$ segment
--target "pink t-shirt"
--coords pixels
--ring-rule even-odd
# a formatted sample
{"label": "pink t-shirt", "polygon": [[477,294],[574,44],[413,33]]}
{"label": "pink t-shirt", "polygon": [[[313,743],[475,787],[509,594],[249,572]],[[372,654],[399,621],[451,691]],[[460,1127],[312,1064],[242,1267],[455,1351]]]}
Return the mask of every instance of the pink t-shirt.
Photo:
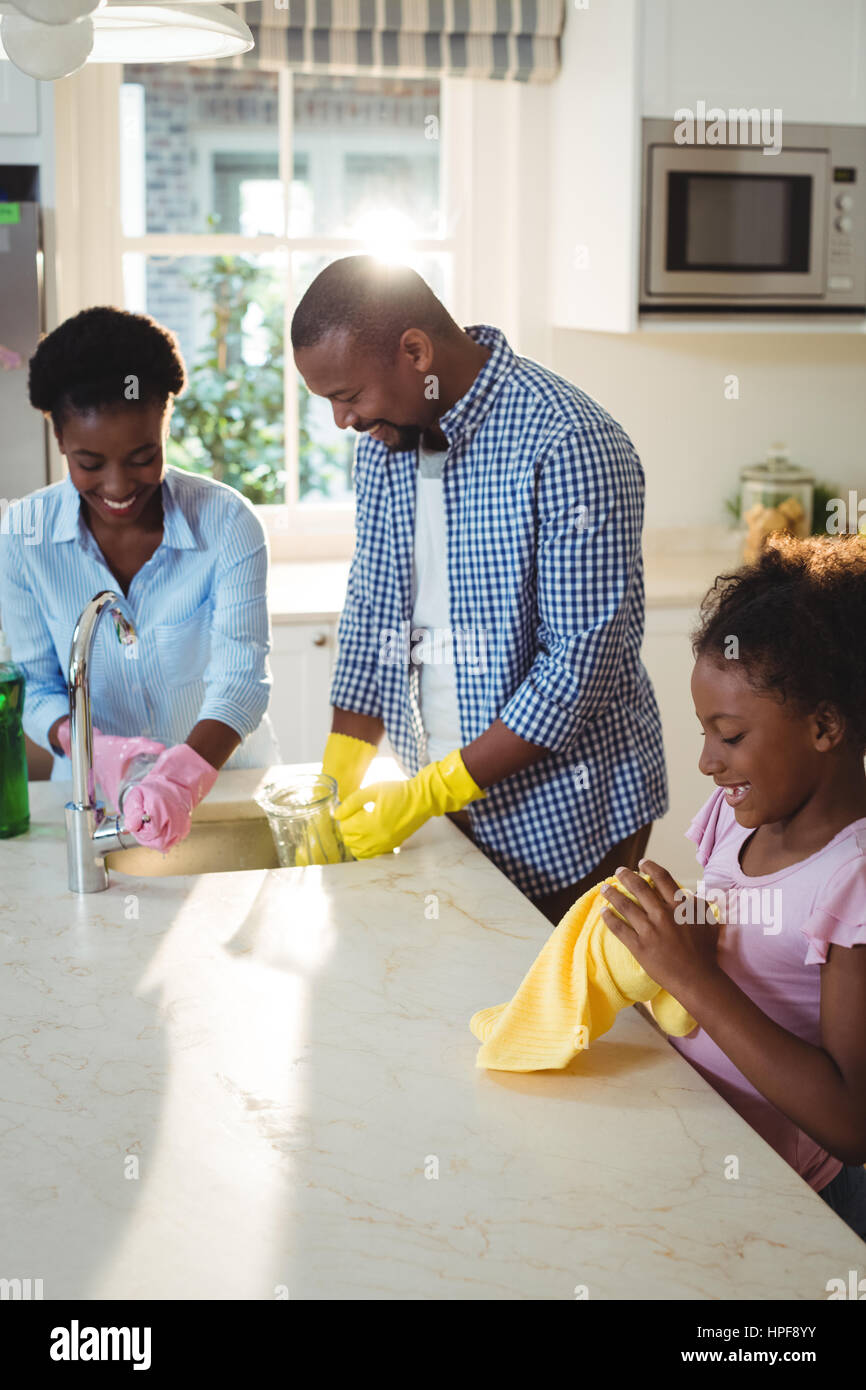
{"label": "pink t-shirt", "polygon": [[[742,873],[738,854],[753,830],[739,826],[721,788],[716,788],[685,834],[697,844],[697,857],[703,868],[704,898],[714,889],[716,903],[725,913],[716,957],[723,970],[766,1015],[791,1033],[816,1046],[821,1046],[820,1009],[821,969],[831,942],[846,947],[866,943],[866,817],[850,823],[817,853],[776,873],[755,877]],[[815,1190],[822,1190],[844,1166],[757,1091],[700,1026],[685,1038],[668,1040],[705,1078]]]}

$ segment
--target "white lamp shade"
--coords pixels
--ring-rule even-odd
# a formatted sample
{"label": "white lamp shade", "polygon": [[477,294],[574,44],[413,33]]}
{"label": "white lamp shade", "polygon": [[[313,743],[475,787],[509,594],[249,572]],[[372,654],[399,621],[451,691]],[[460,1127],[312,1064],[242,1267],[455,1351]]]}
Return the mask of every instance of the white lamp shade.
{"label": "white lamp shade", "polygon": [[205,3],[165,4],[134,4],[124,0],[119,4],[106,4],[95,17],[92,62],[118,63],[127,62],[185,62],[231,56],[251,50],[255,42],[248,26],[240,17],[221,5]]}
{"label": "white lamp shade", "polygon": [[6,14],[0,21],[0,39],[5,52],[16,67],[27,75],[43,81],[56,80],[70,75],[83,67],[92,51],[94,40],[93,22],[89,16],[66,24],[41,24],[22,15]]}
{"label": "white lamp shade", "polygon": [[66,24],[90,14],[101,4],[104,0],[11,0],[12,5],[25,16],[40,23],[54,25]]}
{"label": "white lamp shade", "polygon": [[[26,74],[48,80],[75,72],[85,61],[111,63],[138,62],[191,62],[230,57],[250,50],[255,46],[251,30],[237,14],[220,5],[193,0],[176,3],[158,0],[139,4],[132,0],[119,0],[101,5],[91,16],[74,23],[90,26],[92,43],[82,59],[58,72],[58,53],[70,53],[70,37],[60,38],[52,49],[52,34],[63,36],[76,25],[41,24],[13,12],[10,0],[0,0],[0,59],[8,58]],[[23,34],[27,25],[27,37],[7,39],[7,34]]]}

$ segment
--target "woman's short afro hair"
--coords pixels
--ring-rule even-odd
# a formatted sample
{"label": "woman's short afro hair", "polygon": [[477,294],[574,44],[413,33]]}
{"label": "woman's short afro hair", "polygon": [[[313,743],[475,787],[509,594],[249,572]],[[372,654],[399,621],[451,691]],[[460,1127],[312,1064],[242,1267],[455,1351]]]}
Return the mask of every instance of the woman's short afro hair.
{"label": "woman's short afro hair", "polygon": [[383,262],[370,255],[353,255],[330,262],[315,278],[299,302],[291,322],[291,344],[296,351],[312,348],[333,331],[348,331],[357,347],[382,363],[391,364],[395,358],[402,335],[408,328],[422,329],[432,338],[457,340],[462,331],[424,279],[408,265]]}
{"label": "woman's short afro hair", "polygon": [[780,532],[769,536],[755,561],[735,572],[719,576],[701,604],[700,622],[691,635],[693,653],[725,667],[729,639],[736,636],[738,660],[750,684],[759,693],[771,695],[808,714],[826,701],[844,717],[850,742],[859,749],[866,748],[866,535],[852,534],[835,536],[817,535],[802,539]]}
{"label": "woman's short afro hair", "polygon": [[29,399],[35,408],[51,416],[56,428],[72,413],[82,413],[137,401],[148,404],[166,404],[186,387],[186,370],[175,336],[149,317],[108,307],[92,307],[68,319],[41,340],[29,364]]}

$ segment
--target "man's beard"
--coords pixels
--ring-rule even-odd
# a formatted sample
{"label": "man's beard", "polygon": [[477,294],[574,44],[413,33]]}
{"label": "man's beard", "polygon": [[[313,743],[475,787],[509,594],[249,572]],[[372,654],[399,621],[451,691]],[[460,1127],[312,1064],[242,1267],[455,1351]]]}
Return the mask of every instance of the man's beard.
{"label": "man's beard", "polygon": [[389,451],[396,453],[416,449],[422,433],[421,427],[415,425],[399,426],[388,426],[389,430],[397,434],[394,441],[382,439]]}
{"label": "man's beard", "polygon": [[[416,425],[406,425],[400,426],[387,421],[380,421],[376,423],[383,426],[387,429],[389,437],[380,436],[376,439],[376,443],[383,443],[389,452],[395,453],[416,449],[423,434],[423,427]],[[358,431],[363,434],[370,433],[375,426],[370,426]]]}

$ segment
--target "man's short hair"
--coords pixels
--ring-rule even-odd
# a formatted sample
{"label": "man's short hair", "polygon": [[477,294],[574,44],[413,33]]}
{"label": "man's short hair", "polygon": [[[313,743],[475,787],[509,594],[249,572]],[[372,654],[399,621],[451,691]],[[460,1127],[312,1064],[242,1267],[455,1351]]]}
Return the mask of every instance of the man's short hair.
{"label": "man's short hair", "polygon": [[359,347],[384,362],[393,362],[402,334],[409,328],[420,328],[432,338],[449,339],[462,331],[421,276],[409,266],[382,262],[369,255],[356,255],[339,259],[328,265],[310,285],[297,307],[291,324],[291,342],[295,350],[312,348],[333,331],[349,331]]}

